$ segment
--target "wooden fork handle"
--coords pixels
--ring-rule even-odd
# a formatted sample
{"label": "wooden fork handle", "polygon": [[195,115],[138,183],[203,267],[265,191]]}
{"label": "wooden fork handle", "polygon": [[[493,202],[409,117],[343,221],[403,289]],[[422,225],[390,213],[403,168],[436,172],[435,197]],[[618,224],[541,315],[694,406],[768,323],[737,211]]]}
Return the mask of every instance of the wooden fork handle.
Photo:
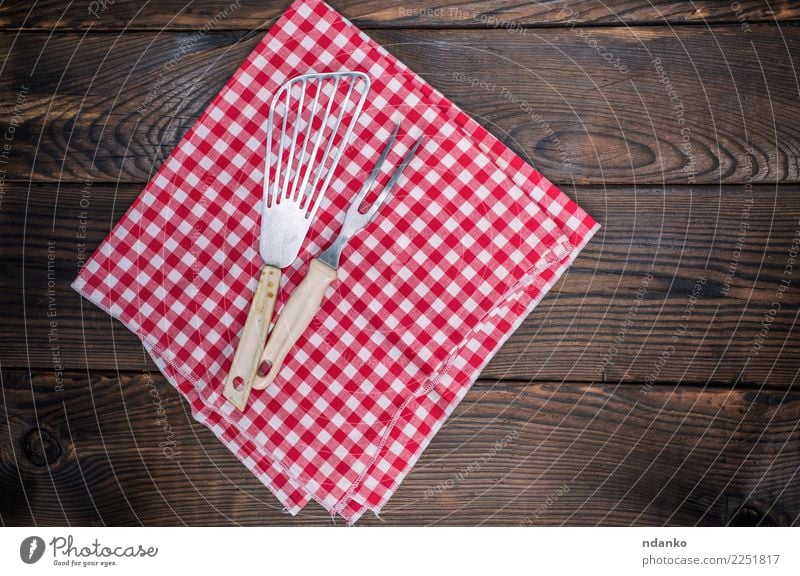
{"label": "wooden fork handle", "polygon": [[241,411],[245,409],[263,347],[266,340],[275,305],[280,284],[281,270],[265,264],[261,271],[258,284],[247,315],[246,321],[237,346],[230,371],[225,381],[224,396]]}
{"label": "wooden fork handle", "polygon": [[253,388],[260,390],[269,386],[277,375],[287,355],[296,342],[309,325],[321,306],[326,290],[336,277],[336,271],[316,259],[311,261],[308,273],[301,283],[297,286],[283,308],[264,348],[254,381]]}

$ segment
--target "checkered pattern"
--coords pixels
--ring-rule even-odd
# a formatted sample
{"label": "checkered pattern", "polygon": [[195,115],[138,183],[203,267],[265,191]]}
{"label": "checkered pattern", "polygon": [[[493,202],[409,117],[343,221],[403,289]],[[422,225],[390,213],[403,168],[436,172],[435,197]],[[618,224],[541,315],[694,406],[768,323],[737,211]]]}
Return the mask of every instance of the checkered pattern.
{"label": "checkered pattern", "polygon": [[[115,228],[88,261],[72,286],[138,335],[166,377],[186,398],[196,419],[206,425],[272,491],[290,513],[296,514],[310,498],[353,523],[367,510],[379,511],[490,359],[564,271],[599,227],[586,213],[473,120],[322,1],[300,0],[288,9],[193,126]],[[279,308],[306,273],[308,262],[330,244],[337,233],[349,202],[371,169],[397,118],[403,118],[400,139],[386,165],[396,164],[420,132],[426,141],[402,176],[395,194],[371,224],[351,240],[343,252],[338,277],[311,326],[293,348],[273,386],[252,393],[247,410],[242,414],[222,397],[223,386],[262,264],[257,251],[268,108],[271,96],[284,81],[300,73],[357,69],[370,75],[373,81],[367,104],[327,196],[295,263],[284,270]]]}

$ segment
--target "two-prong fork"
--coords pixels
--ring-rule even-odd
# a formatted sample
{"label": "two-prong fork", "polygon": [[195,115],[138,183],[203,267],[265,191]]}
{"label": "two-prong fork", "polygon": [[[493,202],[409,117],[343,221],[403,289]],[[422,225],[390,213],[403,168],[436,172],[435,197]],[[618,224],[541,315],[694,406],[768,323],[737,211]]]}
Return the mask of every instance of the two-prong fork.
{"label": "two-prong fork", "polygon": [[336,278],[342,249],[351,237],[362,229],[373,219],[396,185],[400,177],[423,141],[421,136],[408,151],[373,204],[362,213],[361,208],[365,198],[372,187],[396,139],[400,127],[398,123],[373,169],[347,211],[341,231],[331,246],[316,259],[312,259],[307,275],[294,291],[284,307],[270,335],[260,361],[253,385],[254,389],[265,389],[276,377],[287,354],[311,322],[321,305],[326,289]]}

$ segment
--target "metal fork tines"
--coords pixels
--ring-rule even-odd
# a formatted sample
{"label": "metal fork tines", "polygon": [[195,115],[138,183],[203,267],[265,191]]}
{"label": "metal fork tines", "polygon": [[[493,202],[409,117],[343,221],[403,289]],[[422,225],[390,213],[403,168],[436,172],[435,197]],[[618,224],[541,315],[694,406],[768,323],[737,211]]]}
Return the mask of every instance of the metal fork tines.
{"label": "metal fork tines", "polygon": [[379,209],[391,192],[407,166],[416,153],[424,138],[418,139],[405,155],[373,203],[365,211],[361,210],[364,200],[373,187],[398,135],[400,123],[397,123],[378,160],[348,209],[346,213],[342,229],[332,245],[319,256],[320,260],[335,270],[338,269],[340,255],[343,247],[353,235],[366,226],[374,217]]}

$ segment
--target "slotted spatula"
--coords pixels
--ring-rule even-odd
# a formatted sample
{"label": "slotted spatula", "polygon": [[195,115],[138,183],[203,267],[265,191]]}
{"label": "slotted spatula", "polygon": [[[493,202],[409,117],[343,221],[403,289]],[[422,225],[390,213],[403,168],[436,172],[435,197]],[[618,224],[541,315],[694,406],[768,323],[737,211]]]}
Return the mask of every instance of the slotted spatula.
{"label": "slotted spatula", "polygon": [[240,410],[245,409],[257,367],[266,339],[279,289],[282,269],[294,261],[340,161],[365,102],[370,86],[370,78],[361,72],[344,71],[332,73],[302,75],[287,81],[274,95],[268,115],[266,153],[259,248],[264,264],[224,388],[224,396]]}

